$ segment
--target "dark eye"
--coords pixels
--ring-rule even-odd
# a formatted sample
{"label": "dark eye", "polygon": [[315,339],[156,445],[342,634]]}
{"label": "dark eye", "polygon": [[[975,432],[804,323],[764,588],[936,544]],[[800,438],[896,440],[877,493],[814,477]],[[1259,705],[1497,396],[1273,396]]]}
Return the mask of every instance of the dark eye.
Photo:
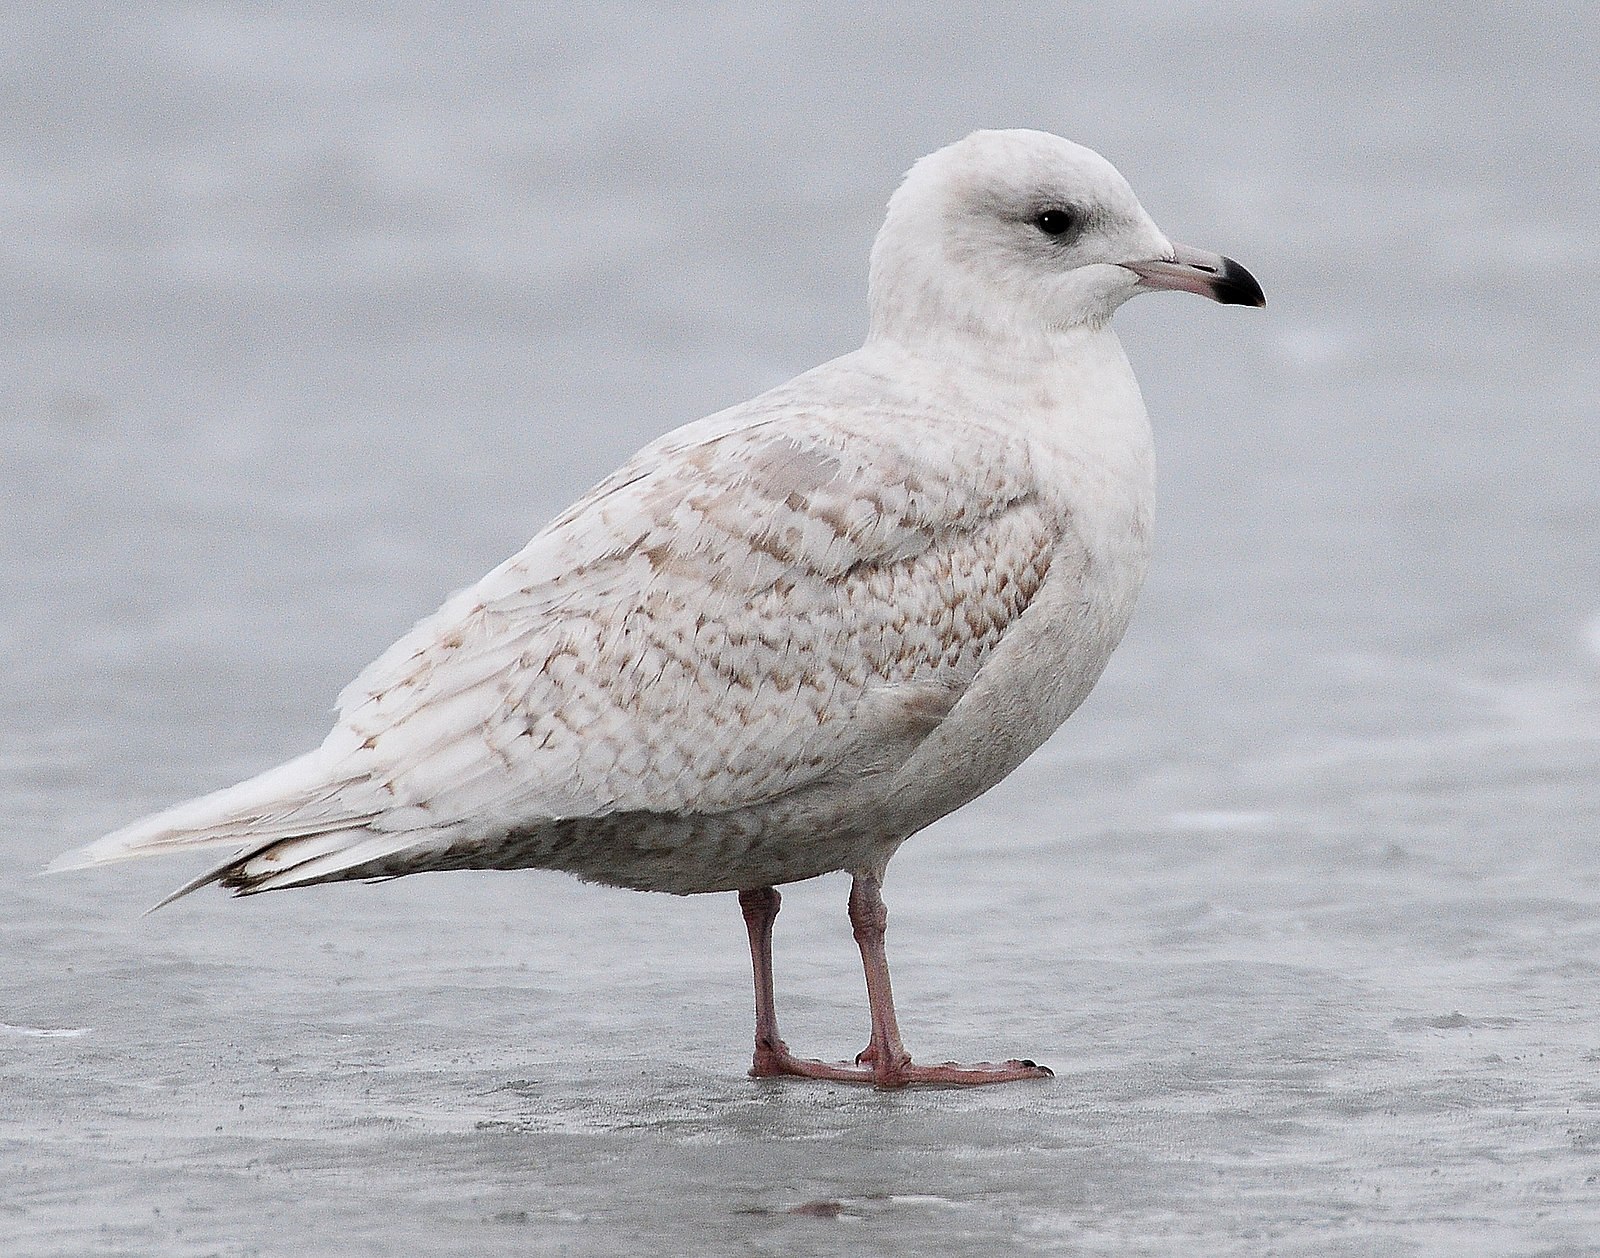
{"label": "dark eye", "polygon": [[1035,226],[1046,235],[1059,237],[1073,230],[1078,224],[1078,216],[1073,210],[1054,208],[1043,211],[1036,215],[1033,221]]}

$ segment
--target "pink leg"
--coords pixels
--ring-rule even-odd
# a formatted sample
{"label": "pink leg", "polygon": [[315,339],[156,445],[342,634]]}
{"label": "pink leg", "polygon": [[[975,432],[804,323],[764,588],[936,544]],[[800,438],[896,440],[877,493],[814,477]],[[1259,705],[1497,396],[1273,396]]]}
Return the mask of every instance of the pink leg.
{"label": "pink leg", "polygon": [[754,1058],[750,1074],[754,1077],[785,1073],[779,1065],[789,1052],[779,1035],[776,1016],[771,959],[771,941],[773,925],[781,905],[781,897],[774,887],[739,891],[739,901],[749,936],[755,992],[756,1025]]}
{"label": "pink leg", "polygon": [[781,897],[774,887],[739,891],[739,901],[749,935],[755,991],[756,1032],[753,1059],[749,1074],[754,1077],[794,1076],[872,1082],[871,1071],[841,1063],[830,1063],[795,1057],[780,1037],[776,1018],[771,957],[771,941],[773,925],[781,906]]}
{"label": "pink leg", "polygon": [[854,880],[849,902],[850,917],[864,965],[872,1023],[871,1040],[854,1064],[825,1062],[794,1057],[778,1035],[771,968],[771,934],[781,901],[773,887],[740,892],[740,902],[749,933],[756,994],[756,1047],[750,1074],[755,1077],[786,1075],[871,1084],[887,1089],[916,1084],[970,1085],[1051,1077],[1053,1072],[1030,1061],[914,1066],[900,1039],[883,943],[887,920],[878,878],[859,876]]}

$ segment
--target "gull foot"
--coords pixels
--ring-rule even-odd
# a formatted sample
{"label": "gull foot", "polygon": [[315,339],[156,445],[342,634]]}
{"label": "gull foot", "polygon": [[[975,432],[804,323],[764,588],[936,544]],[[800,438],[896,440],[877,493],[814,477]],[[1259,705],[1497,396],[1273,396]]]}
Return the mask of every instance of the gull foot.
{"label": "gull foot", "polygon": [[871,1085],[885,1089],[896,1089],[914,1085],[963,1087],[1022,1080],[1053,1078],[1053,1071],[1028,1060],[963,1064],[950,1062],[929,1066],[914,1064],[908,1056],[881,1066],[873,1049],[864,1050],[854,1063],[832,1062],[795,1057],[782,1041],[757,1045],[749,1075],[755,1079],[787,1076]]}
{"label": "gull foot", "polygon": [[941,1086],[972,1086],[1013,1081],[1053,1078],[1055,1072],[1028,1059],[1013,1059],[1002,1062],[984,1062],[965,1064],[949,1062],[928,1066],[914,1064],[908,1060],[887,1079],[878,1083],[882,1087],[902,1087],[912,1085]]}

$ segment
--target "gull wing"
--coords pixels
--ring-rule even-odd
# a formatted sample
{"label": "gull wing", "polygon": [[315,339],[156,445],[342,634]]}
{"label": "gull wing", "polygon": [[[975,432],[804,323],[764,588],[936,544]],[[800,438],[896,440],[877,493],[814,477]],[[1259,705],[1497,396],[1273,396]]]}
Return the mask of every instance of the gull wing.
{"label": "gull wing", "polygon": [[872,750],[885,734],[926,733],[949,710],[1044,579],[1059,529],[1036,497],[1027,445],[981,423],[954,430],[907,403],[884,402],[881,379],[856,380],[836,365],[820,391],[817,371],[742,406],[666,435],[577,502],[510,559],[426,618],[365,670],[341,695],[337,725],[319,750],[250,781],[138,823],[60,862],[61,868],[180,848],[242,843],[245,849],[184,889],[222,878],[250,890],[313,881],[399,851],[443,849],[466,838],[488,845],[521,826],[622,812],[707,813],[752,806],[840,773],[873,771]]}

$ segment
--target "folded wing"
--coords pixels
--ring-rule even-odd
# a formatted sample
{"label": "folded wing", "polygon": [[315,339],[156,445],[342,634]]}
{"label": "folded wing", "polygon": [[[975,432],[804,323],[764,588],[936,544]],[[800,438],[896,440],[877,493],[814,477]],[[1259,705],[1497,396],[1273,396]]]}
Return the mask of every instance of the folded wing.
{"label": "folded wing", "polygon": [[1036,497],[1027,448],[981,425],[956,435],[907,408],[894,422],[793,394],[805,377],[781,390],[655,442],[551,524],[522,551],[425,619],[361,674],[341,696],[338,724],[319,750],[259,777],[136,824],[60,862],[63,868],[182,848],[229,844],[246,849],[184,890],[221,878],[247,891],[321,880],[388,854],[481,843],[489,850],[502,834],[543,821],[631,812],[700,813],[745,808],[870,763],[870,746],[887,725],[927,709],[929,694],[958,697],[1044,579],[1060,527]]}

